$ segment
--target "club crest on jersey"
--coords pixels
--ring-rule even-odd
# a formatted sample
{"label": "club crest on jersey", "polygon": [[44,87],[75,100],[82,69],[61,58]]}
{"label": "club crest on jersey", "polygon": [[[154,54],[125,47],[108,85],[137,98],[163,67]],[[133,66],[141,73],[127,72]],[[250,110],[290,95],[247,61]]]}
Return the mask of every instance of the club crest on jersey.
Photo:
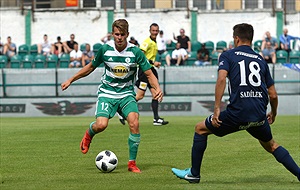
{"label": "club crest on jersey", "polygon": [[122,65],[117,65],[119,66],[115,66],[115,67],[111,69],[114,74],[115,75],[119,77],[125,76],[129,71],[129,69]]}
{"label": "club crest on jersey", "polygon": [[130,63],[130,58],[128,56],[126,59],[125,57],[125,62],[128,63]]}

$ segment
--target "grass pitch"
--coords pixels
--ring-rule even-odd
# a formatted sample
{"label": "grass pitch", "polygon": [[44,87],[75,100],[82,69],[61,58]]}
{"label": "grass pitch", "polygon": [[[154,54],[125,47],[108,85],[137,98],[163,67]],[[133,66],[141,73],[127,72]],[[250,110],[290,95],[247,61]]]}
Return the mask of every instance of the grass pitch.
{"label": "grass pitch", "polygon": [[[13,189],[31,190],[64,189],[95,189],[132,190],[139,189],[148,190],[207,189],[226,189],[231,190],[240,189],[244,190],[253,189],[271,190],[300,189],[300,182],[260,146],[258,142],[245,131],[232,134],[222,138],[211,135],[208,140],[208,144],[202,165],[200,184],[191,184],[174,176],[171,171],[171,167],[185,168],[190,166],[190,156],[195,124],[205,117],[167,117],[171,124],[164,126],[152,126],[152,117],[140,117],[141,142],[137,162],[143,173],[139,174],[127,172],[128,150],[127,142],[129,131],[128,126],[122,126],[116,118],[111,119],[108,128],[102,133],[95,136],[88,153],[84,155],[80,152],[79,145],[81,139],[93,118],[89,117],[47,117],[45,118],[1,118],[0,125],[0,157],[1,165],[0,190]],[[272,126],[274,139],[288,150],[298,164],[300,165],[300,116],[278,116],[276,121]],[[107,149],[115,152],[119,160],[118,168],[111,173],[101,173],[95,166],[94,157],[101,151]]]}

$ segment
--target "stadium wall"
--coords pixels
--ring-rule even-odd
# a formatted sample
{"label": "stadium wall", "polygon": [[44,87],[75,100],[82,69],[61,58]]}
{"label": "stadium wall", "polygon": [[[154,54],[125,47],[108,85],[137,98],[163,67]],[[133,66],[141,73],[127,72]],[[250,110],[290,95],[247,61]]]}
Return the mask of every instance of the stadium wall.
{"label": "stadium wall", "polygon": [[[0,104],[0,117],[7,117],[47,116],[94,116],[95,104],[97,97],[97,88],[101,76],[103,72],[103,68],[99,68],[87,77],[77,81],[65,91],[61,91],[60,84],[79,70],[77,69],[4,69],[0,70],[1,77],[0,80],[0,95],[1,99]],[[205,116],[213,112],[214,100],[214,90],[217,73],[217,65],[210,67],[169,67],[158,69],[161,87],[164,91],[165,95],[164,100],[160,105],[160,113],[164,116],[173,115],[178,116],[182,115],[191,116],[197,115],[201,116]],[[281,65],[276,65],[274,70],[269,66],[276,84],[276,88],[279,95],[279,104],[278,115],[300,115],[300,72]],[[151,106],[151,96],[148,90],[146,96],[142,101],[139,101],[139,109],[142,115],[152,115]],[[225,108],[228,102],[228,94],[226,89],[223,99],[223,108]]]}
{"label": "stadium wall", "polygon": [[[204,42],[209,40],[215,43],[221,40],[232,41],[232,28],[236,23],[246,22],[252,24],[255,29],[254,40],[262,39],[263,35],[266,31],[270,31],[273,36],[278,36],[282,30],[278,26],[288,27],[290,35],[299,36],[300,30],[300,12],[288,14],[286,18],[287,22],[285,26],[281,17],[276,16],[272,16],[271,11],[255,11],[243,10],[227,11],[223,10],[215,11],[210,11],[192,10],[192,14],[188,14],[187,9],[155,9],[151,10],[128,10],[126,18],[130,25],[130,36],[134,36],[140,42],[149,35],[149,25],[154,22],[158,23],[167,38],[172,39],[174,33],[179,36],[179,29],[184,28],[188,36],[195,38],[199,41]],[[61,36],[63,42],[69,39],[70,34],[75,33],[75,39],[79,44],[86,43],[93,44],[99,42],[102,37],[110,30],[110,22],[116,19],[124,18],[124,12],[107,9],[61,9],[39,10],[31,14],[27,14],[27,9],[22,16],[20,9],[9,9],[1,8],[0,18],[1,29],[0,31],[1,41],[5,42],[7,36],[11,36],[13,42],[19,46],[26,43],[36,44],[42,42],[44,34],[47,34],[50,42],[55,42],[57,36]]]}

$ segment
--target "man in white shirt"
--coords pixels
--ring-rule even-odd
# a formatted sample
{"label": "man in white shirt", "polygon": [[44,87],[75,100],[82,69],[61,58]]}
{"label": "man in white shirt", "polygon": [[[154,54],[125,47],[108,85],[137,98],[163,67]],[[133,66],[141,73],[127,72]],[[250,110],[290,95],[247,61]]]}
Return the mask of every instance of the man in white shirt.
{"label": "man in white shirt", "polygon": [[70,53],[70,61],[69,68],[77,67],[81,67],[82,65],[81,66],[82,56],[82,51],[78,49],[78,43],[74,43],[74,51],[73,49]]}
{"label": "man in white shirt", "polygon": [[180,65],[184,65],[185,60],[189,59],[188,58],[188,54],[187,52],[184,48],[180,48],[180,43],[176,43],[176,48],[177,49],[173,50],[171,58],[169,54],[166,57],[166,62],[168,66],[173,65],[179,66]]}
{"label": "man in white shirt", "polygon": [[166,39],[164,36],[164,34],[162,30],[160,30],[159,34],[156,39],[158,50],[159,55],[163,54],[167,49],[166,45],[169,44],[170,44],[170,40]]}
{"label": "man in white shirt", "polygon": [[38,44],[38,52],[39,54],[43,54],[45,56],[49,55],[51,50],[51,44],[49,43],[47,34],[44,34],[43,38],[44,40],[42,43]]}

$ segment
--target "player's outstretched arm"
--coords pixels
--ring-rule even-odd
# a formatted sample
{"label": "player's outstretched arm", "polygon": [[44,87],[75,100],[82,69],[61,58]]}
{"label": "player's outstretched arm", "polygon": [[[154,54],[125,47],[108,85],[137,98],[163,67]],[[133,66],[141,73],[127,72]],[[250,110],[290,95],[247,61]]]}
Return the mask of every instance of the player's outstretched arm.
{"label": "player's outstretched arm", "polygon": [[214,127],[219,127],[222,121],[219,120],[220,108],[221,102],[224,92],[226,85],[226,81],[227,73],[229,73],[225,70],[219,70],[218,74],[218,78],[215,87],[215,99],[214,114],[212,119],[212,123]]}
{"label": "player's outstretched arm", "polygon": [[66,90],[73,82],[88,75],[96,69],[96,67],[94,67],[91,63],[89,64],[84,67],[73,76],[66,81],[61,84],[61,88],[62,90]]}
{"label": "player's outstretched arm", "polygon": [[274,122],[277,114],[278,100],[278,98],[276,90],[274,85],[273,85],[268,88],[269,99],[270,99],[271,110],[267,115],[268,122],[271,124]]}
{"label": "player's outstretched arm", "polygon": [[150,84],[152,86],[156,93],[155,94],[154,99],[159,100],[157,101],[161,102],[163,98],[163,94],[161,90],[157,79],[153,73],[152,72],[150,68],[149,70],[148,70],[144,72],[147,77]]}

